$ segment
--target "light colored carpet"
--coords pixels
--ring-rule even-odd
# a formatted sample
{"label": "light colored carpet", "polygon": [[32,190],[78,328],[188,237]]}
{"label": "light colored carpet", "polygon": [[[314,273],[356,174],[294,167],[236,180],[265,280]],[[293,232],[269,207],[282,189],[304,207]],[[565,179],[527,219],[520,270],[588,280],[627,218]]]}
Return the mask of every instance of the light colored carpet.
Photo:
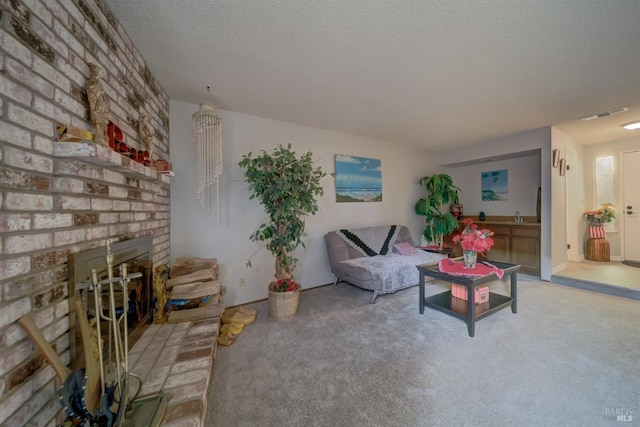
{"label": "light colored carpet", "polygon": [[[517,315],[506,309],[476,323],[475,338],[468,337],[466,325],[460,320],[428,308],[422,316],[418,312],[418,287],[378,298],[376,304],[368,304],[372,294],[345,283],[313,289],[302,293],[300,311],[294,319],[277,321],[269,319],[267,302],[249,305],[259,310],[258,319],[244,331],[233,345],[218,350],[205,426],[604,426],[616,424],[615,411],[633,415],[633,421],[623,425],[640,425],[640,336],[638,329],[640,302],[542,282],[530,276],[520,275]],[[491,286],[492,292],[507,293],[508,281],[496,281]],[[427,285],[427,296],[445,290],[446,284]]]}

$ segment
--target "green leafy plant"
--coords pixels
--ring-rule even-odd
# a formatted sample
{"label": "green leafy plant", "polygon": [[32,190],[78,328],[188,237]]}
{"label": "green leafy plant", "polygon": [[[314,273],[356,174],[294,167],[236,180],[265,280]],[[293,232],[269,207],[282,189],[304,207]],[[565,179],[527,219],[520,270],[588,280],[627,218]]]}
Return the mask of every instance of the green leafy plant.
{"label": "green leafy plant", "polygon": [[[275,258],[275,280],[272,290],[283,292],[292,289],[291,282],[298,286],[292,276],[298,260],[291,254],[299,246],[304,247],[305,225],[304,216],[313,215],[318,211],[316,196],[323,196],[323,189],[320,185],[320,179],[327,175],[318,167],[314,167],[311,151],[298,157],[289,144],[286,148],[280,145],[270,153],[262,150],[260,155],[253,157],[251,151],[242,157],[239,166],[246,169],[244,175],[249,185],[250,199],[258,198],[268,216],[250,236],[250,240],[257,242],[266,242],[266,247]],[[246,266],[251,266],[250,257]]]}
{"label": "green leafy plant", "polygon": [[462,191],[454,185],[451,177],[447,174],[434,174],[436,175],[426,176],[419,180],[418,184],[424,187],[427,193],[427,197],[419,199],[415,207],[416,214],[425,216],[426,227],[423,233],[426,239],[442,248],[443,244],[444,236],[451,233],[458,228],[458,223],[456,217],[450,213],[442,211],[445,204],[458,202],[458,191]]}

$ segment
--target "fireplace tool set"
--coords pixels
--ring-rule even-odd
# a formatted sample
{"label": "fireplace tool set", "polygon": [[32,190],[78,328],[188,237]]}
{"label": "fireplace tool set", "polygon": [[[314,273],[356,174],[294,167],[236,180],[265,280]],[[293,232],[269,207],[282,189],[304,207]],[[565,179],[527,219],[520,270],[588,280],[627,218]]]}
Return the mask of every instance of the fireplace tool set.
{"label": "fireplace tool set", "polygon": [[[81,421],[85,427],[91,426],[106,427],[151,427],[158,426],[164,414],[168,398],[162,393],[138,398],[138,394],[142,387],[141,379],[129,372],[128,349],[128,324],[127,318],[129,306],[128,283],[133,279],[141,277],[142,273],[129,273],[127,264],[123,263],[119,265],[120,277],[114,277],[114,257],[111,251],[111,242],[107,241],[107,278],[99,281],[97,269],[93,269],[91,280],[76,284],[76,291],[85,292],[86,300],[93,294],[93,308],[88,310],[82,298],[76,300],[76,311],[82,339],[85,368],[71,372],[60,360],[57,354],[46,340],[29,315],[25,316],[18,321],[37,345],[52,366],[62,384],[58,391],[58,396],[62,407],[70,417]],[[129,400],[129,380],[132,376],[138,380],[139,385],[133,398]],[[101,321],[108,326],[108,346],[103,345]],[[122,293],[122,309],[117,309],[116,294],[119,289]],[[88,318],[88,312],[93,312],[95,329],[91,328]],[[108,306],[105,310],[103,297],[108,300]],[[113,404],[117,404],[117,409],[112,411]]]}

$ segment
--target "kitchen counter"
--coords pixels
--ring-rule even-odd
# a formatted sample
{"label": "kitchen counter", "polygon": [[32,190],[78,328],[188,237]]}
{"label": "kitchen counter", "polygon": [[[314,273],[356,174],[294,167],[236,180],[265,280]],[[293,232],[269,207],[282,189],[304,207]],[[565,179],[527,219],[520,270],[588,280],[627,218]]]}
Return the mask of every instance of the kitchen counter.
{"label": "kitchen counter", "polygon": [[[479,227],[483,224],[490,225],[502,225],[517,226],[540,227],[540,223],[534,222],[522,222],[510,221],[490,220],[483,221],[474,221]],[[462,223],[460,227],[463,227]]]}

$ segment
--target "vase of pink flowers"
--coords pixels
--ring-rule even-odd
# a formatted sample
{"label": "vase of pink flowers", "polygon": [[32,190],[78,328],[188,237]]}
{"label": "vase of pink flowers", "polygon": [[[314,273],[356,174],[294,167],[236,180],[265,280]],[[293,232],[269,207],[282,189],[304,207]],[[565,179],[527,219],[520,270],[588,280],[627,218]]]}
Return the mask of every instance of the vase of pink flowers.
{"label": "vase of pink flowers", "polygon": [[453,242],[461,245],[463,252],[464,267],[468,269],[472,269],[476,267],[478,253],[482,253],[490,249],[493,245],[493,240],[491,237],[494,233],[488,229],[483,228],[479,229],[472,219],[468,218],[463,221],[465,227],[461,233],[453,237]]}

